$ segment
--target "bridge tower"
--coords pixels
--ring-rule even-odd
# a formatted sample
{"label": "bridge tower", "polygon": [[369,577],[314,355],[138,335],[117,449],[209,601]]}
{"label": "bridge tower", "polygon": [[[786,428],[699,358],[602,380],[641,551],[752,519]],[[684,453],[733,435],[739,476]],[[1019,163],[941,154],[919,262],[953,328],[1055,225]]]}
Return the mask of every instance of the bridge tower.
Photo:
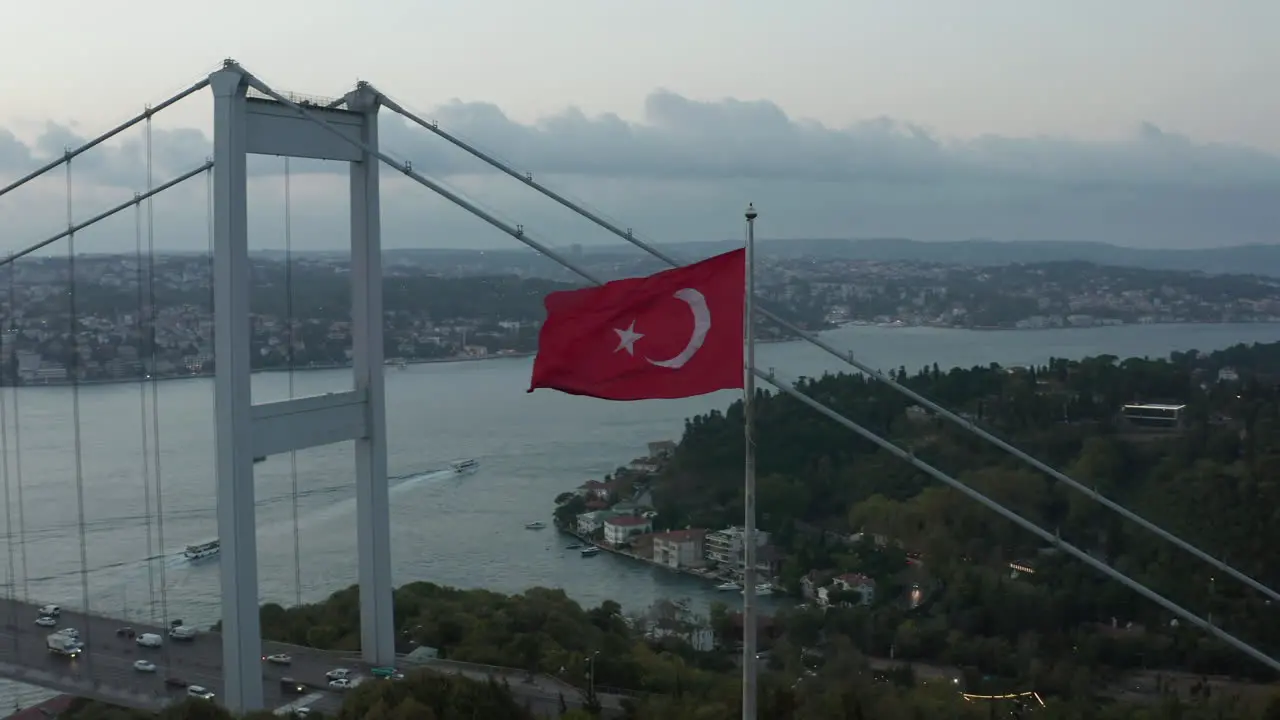
{"label": "bridge tower", "polygon": [[[214,271],[217,516],[221,555],[224,704],[235,713],[264,708],[253,458],[354,439],[362,650],[365,661],[388,666],[395,661],[384,400],[379,171],[378,146],[378,94],[363,82],[344,97],[345,108],[308,106],[308,110],[364,147],[354,145],[277,101],[248,96],[251,76],[231,60],[209,77],[214,96]],[[248,153],[350,162],[352,322],[354,382],[352,391],[254,405],[251,396],[250,268],[247,233],[247,157]]]}

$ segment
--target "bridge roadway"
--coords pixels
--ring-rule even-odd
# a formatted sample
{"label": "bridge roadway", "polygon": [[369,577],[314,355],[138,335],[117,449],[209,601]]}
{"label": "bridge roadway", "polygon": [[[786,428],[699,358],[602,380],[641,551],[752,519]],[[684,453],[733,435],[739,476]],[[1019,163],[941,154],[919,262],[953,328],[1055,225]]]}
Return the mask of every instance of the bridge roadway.
{"label": "bridge roadway", "polygon": [[[222,687],[222,654],[220,633],[203,632],[191,642],[172,642],[163,628],[63,609],[56,628],[37,627],[39,605],[0,598],[0,676],[64,692],[136,708],[154,710],[185,697],[185,689],[167,686],[165,680],[171,677],[221,693]],[[282,692],[280,680],[287,676],[324,692],[311,707],[331,712],[341,704],[341,695],[327,690],[326,672],[336,668],[348,668],[366,676],[369,668],[357,655],[264,641],[263,655],[288,654],[293,658],[289,667],[262,662],[266,707],[272,710],[301,698]],[[579,704],[581,692],[570,685],[541,675],[532,679],[518,670],[440,660],[413,666],[482,681],[492,677],[506,680],[513,693],[540,714],[557,715],[561,692],[571,707]],[[46,636],[62,628],[76,628],[86,646],[81,657],[74,659],[48,652]],[[165,641],[161,648],[140,648],[134,639],[116,634],[126,626],[138,633],[158,633]],[[132,663],[143,658],[157,665],[156,673],[135,671]],[[602,704],[609,710],[617,709],[619,698],[601,696]],[[401,660],[402,670],[411,668]]]}

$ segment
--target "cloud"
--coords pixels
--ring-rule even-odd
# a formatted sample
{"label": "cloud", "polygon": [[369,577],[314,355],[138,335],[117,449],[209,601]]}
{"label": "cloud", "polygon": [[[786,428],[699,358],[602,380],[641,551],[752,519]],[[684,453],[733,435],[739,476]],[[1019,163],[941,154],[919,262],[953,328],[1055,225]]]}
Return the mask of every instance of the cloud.
{"label": "cloud", "polygon": [[[513,165],[662,240],[715,239],[736,235],[741,206],[751,199],[765,210],[762,224],[772,236],[908,236],[923,239],[1082,239],[1140,246],[1197,246],[1280,241],[1280,157],[1249,148],[1198,142],[1146,122],[1122,141],[1092,142],[1060,137],[1003,137],[949,138],[915,124],[882,116],[838,128],[793,118],[768,101],[697,101],[661,89],[647,97],[641,122],[630,122],[610,113],[592,117],[573,107],[529,125],[514,121],[492,103],[452,101],[428,115],[447,131]],[[387,153],[412,161],[416,170],[503,208],[511,217],[545,219],[536,195],[426,131],[384,111],[380,137]],[[403,187],[403,179],[383,200],[386,245],[464,245],[456,239],[486,233],[457,212],[422,200],[424,189]],[[145,143],[136,135],[89,152],[74,161],[75,182],[100,190],[138,191],[146,181]],[[85,139],[81,130],[51,122],[29,145],[0,128],[0,179],[16,177]],[[200,164],[212,151],[208,135],[193,129],[156,129],[151,138],[152,169],[157,183]],[[332,192],[345,203],[341,177],[320,177],[337,169],[337,164],[296,161],[290,167],[299,178],[294,197],[323,219],[315,227],[330,227],[328,244],[340,244]],[[277,182],[284,163],[272,158],[251,158],[250,170],[262,183]],[[544,230],[565,242],[591,241],[588,230],[564,228],[559,218]]]}

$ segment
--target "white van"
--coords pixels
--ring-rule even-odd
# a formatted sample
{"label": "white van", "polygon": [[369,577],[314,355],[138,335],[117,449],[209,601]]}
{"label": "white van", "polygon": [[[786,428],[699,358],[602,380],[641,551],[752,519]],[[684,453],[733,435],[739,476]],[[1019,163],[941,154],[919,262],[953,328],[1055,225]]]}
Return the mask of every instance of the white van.
{"label": "white van", "polygon": [[136,639],[136,643],[138,646],[150,648],[159,648],[162,644],[162,639],[160,635],[152,633],[142,633]]}
{"label": "white van", "polygon": [[61,610],[59,606],[51,604],[42,607],[39,611],[39,616],[51,617],[56,618],[60,616]]}

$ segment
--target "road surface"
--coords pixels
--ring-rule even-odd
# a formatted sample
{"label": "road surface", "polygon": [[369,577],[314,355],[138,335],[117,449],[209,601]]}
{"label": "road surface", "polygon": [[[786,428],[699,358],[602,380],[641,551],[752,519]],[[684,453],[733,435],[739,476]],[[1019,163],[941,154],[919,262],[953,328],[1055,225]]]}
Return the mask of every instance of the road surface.
{"label": "road surface", "polygon": [[[164,681],[170,677],[191,685],[201,685],[219,695],[223,690],[221,634],[205,631],[189,642],[170,641],[164,628],[78,613],[64,608],[55,628],[38,627],[39,605],[0,598],[0,675],[55,690],[143,709],[154,709],[185,697],[185,688],[168,686]],[[342,703],[341,693],[328,691],[326,673],[337,668],[346,668],[367,677],[369,668],[357,655],[263,641],[263,655],[286,654],[293,658],[289,667],[262,662],[266,708],[275,709],[302,698],[282,691],[281,680],[287,676],[310,687],[304,695],[321,694],[311,707],[332,712]],[[522,671],[440,660],[418,666],[432,671],[485,681],[491,676],[506,680],[515,696],[540,714],[557,715],[559,696],[562,692],[571,707],[579,704],[581,694],[572,687],[541,675],[530,681]],[[64,628],[75,628],[86,646],[82,655],[74,659],[48,652],[47,635]],[[117,634],[126,625],[139,634],[150,632],[164,637],[162,648],[138,647],[134,639]],[[138,672],[132,665],[141,658],[156,664],[155,673]],[[617,698],[601,697],[602,703],[608,710],[618,707]]]}

